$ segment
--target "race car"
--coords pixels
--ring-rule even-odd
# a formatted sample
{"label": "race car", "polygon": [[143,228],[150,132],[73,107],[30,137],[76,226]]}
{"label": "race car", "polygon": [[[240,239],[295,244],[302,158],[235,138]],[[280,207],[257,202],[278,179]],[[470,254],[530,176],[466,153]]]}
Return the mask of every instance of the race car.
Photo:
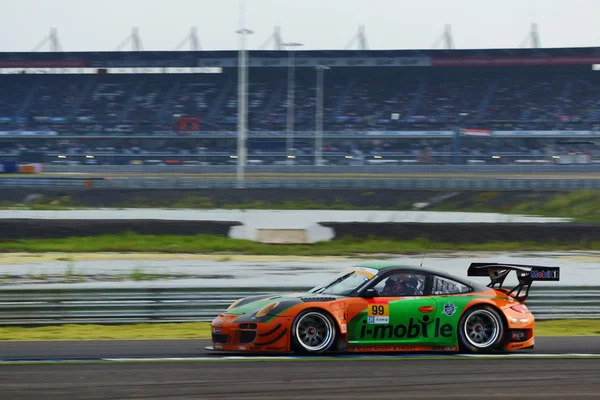
{"label": "race car", "polygon": [[[533,281],[559,281],[559,267],[546,267],[527,265],[509,265],[497,263],[473,263],[468,267],[467,276],[489,277],[490,283],[485,286],[442,272],[420,267],[375,263],[368,263],[347,268],[331,280],[306,292],[283,295],[262,295],[239,299],[212,321],[212,344],[207,350],[230,352],[317,354],[329,352],[461,352],[476,353],[507,352],[534,347],[534,317],[525,304]],[[514,270],[518,283],[513,289],[503,287],[506,278]]]}

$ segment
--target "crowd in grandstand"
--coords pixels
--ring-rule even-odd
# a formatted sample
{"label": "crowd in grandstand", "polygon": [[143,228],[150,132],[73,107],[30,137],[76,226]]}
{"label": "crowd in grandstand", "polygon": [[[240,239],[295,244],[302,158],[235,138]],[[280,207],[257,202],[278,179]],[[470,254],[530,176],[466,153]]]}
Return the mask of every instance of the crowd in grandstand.
{"label": "crowd in grandstand", "polygon": [[[600,125],[600,75],[588,69],[568,67],[481,69],[436,69],[435,73],[425,69],[340,69],[327,72],[325,82],[325,113],[324,129],[329,131],[404,130],[454,130],[461,127],[500,130],[598,129]],[[177,116],[200,118],[202,131],[235,131],[237,127],[237,76],[235,70],[218,74],[172,74],[0,75],[0,130],[53,130],[81,133],[147,132],[172,130]],[[287,119],[287,82],[285,69],[249,72],[249,129],[255,131],[285,131]],[[295,130],[315,130],[315,71],[298,68],[295,98]]]}
{"label": "crowd in grandstand", "polygon": [[[434,70],[419,68],[338,68],[326,72],[324,90],[324,131],[344,133],[345,138],[324,138],[324,154],[350,158],[366,156],[404,156],[426,162],[457,153],[464,157],[482,158],[498,155],[550,158],[554,155],[572,152],[600,155],[600,146],[592,141],[578,143],[536,138],[464,138],[457,150],[451,136],[434,140],[397,138],[368,138],[368,132],[413,131],[454,131],[468,129],[503,131],[560,130],[600,130],[600,74],[587,66],[568,67],[465,68],[439,68]],[[0,153],[14,155],[27,150],[77,156],[111,154],[126,156],[154,155],[160,152],[183,157],[205,155],[228,157],[236,152],[235,136],[215,139],[213,133],[236,132],[238,123],[238,78],[235,69],[216,74],[33,74],[0,75],[0,131],[51,131],[86,136],[106,135],[107,141],[45,139],[41,140],[0,140]],[[288,96],[287,70],[283,69],[252,69],[249,76],[248,129],[253,132],[285,132],[287,128]],[[316,83],[314,70],[298,68],[296,74],[294,131],[311,131],[315,129]],[[180,117],[200,119],[199,134],[188,140],[142,140],[121,138],[125,133],[135,135],[160,132],[183,136],[189,133],[179,131],[178,121]],[[249,157],[259,158],[278,153],[286,155],[285,137],[275,137],[271,140],[249,138]],[[295,139],[294,155],[309,156],[314,154],[314,139]],[[202,137],[202,132],[212,132],[213,138]]]}

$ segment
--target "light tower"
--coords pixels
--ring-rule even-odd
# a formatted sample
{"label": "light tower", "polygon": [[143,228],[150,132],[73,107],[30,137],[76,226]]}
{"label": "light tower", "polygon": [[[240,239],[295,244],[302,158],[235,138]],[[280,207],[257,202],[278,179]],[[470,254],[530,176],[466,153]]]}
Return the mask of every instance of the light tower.
{"label": "light tower", "polygon": [[139,32],[139,28],[134,27],[131,34],[126,37],[116,49],[115,51],[120,51],[127,45],[131,42],[131,51],[143,51],[143,46]]}
{"label": "light tower", "polygon": [[347,50],[351,48],[356,44],[358,45],[358,49],[361,50],[367,50],[369,49],[364,25],[359,25],[357,34],[353,35],[352,37],[345,48],[345,50]]}
{"label": "light tower", "polygon": [[436,48],[441,44],[443,43],[445,49],[446,49],[450,50],[455,48],[454,45],[453,37],[451,31],[451,26],[450,24],[446,24],[444,28],[444,32],[438,37],[434,43],[433,42],[432,48]]}
{"label": "light tower", "polygon": [[180,42],[176,48],[177,51],[181,50],[189,41],[191,51],[197,51],[202,50],[198,37],[197,31],[197,27],[192,27],[189,34]]}
{"label": "light tower", "polygon": [[319,166],[323,165],[323,158],[322,154],[323,144],[323,108],[324,98],[323,94],[324,80],[324,70],[330,69],[330,67],[319,65],[317,67],[317,85],[316,108],[316,124],[315,147],[315,166]]}
{"label": "light tower", "polygon": [[286,42],[281,45],[285,47],[291,47],[288,51],[288,94],[287,117],[287,135],[286,139],[287,145],[287,158],[289,160],[294,158],[293,151],[293,139],[294,129],[295,111],[294,107],[295,101],[295,51],[291,49],[302,46],[304,45],[302,43],[292,42]]}
{"label": "light tower", "polygon": [[531,28],[529,33],[520,44],[520,47],[526,47],[528,42],[530,48],[541,48],[541,42],[539,34],[538,25],[537,23],[532,23]]}
{"label": "light tower", "polygon": [[272,41],[273,43],[273,49],[276,50],[283,50],[283,46],[280,26],[275,26],[274,29],[273,33],[257,48],[260,50],[264,50]]}
{"label": "light tower", "polygon": [[244,177],[247,149],[247,142],[246,138],[247,128],[247,110],[248,86],[247,82],[248,76],[248,68],[246,44],[248,35],[254,32],[245,28],[245,4],[244,0],[239,0],[240,25],[240,29],[235,32],[240,35],[239,44],[238,75],[238,129],[237,152],[237,188],[244,188]]}
{"label": "light tower", "polygon": [[59,52],[63,51],[57,33],[57,28],[51,28],[49,34],[39,43],[32,50],[32,52],[36,52],[40,50],[44,46],[49,42],[50,52]]}

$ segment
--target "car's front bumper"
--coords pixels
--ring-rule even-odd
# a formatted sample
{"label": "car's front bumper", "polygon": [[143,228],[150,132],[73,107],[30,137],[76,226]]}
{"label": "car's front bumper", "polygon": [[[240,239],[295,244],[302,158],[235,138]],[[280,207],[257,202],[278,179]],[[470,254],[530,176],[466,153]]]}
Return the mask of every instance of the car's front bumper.
{"label": "car's front bumper", "polygon": [[236,352],[286,352],[290,351],[289,328],[288,318],[275,317],[266,322],[235,322],[239,315],[225,314],[220,314],[212,323],[211,328],[212,346],[208,346],[207,350],[215,351]]}

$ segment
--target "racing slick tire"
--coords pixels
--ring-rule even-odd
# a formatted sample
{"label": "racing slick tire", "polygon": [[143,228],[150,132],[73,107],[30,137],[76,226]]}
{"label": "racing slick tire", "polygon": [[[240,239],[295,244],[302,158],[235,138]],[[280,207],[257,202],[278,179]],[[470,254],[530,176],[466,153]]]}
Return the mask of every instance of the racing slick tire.
{"label": "racing slick tire", "polygon": [[495,308],[488,306],[483,306],[479,307],[474,307],[467,310],[460,319],[458,326],[458,334],[460,349],[470,353],[490,353],[500,348],[503,344],[506,332],[504,320],[500,314]]}
{"label": "racing slick tire", "polygon": [[336,325],[331,316],[326,312],[316,309],[310,309],[304,311],[297,315],[292,325],[291,336],[292,351],[303,354],[312,355],[322,354],[331,349],[336,341]]}

